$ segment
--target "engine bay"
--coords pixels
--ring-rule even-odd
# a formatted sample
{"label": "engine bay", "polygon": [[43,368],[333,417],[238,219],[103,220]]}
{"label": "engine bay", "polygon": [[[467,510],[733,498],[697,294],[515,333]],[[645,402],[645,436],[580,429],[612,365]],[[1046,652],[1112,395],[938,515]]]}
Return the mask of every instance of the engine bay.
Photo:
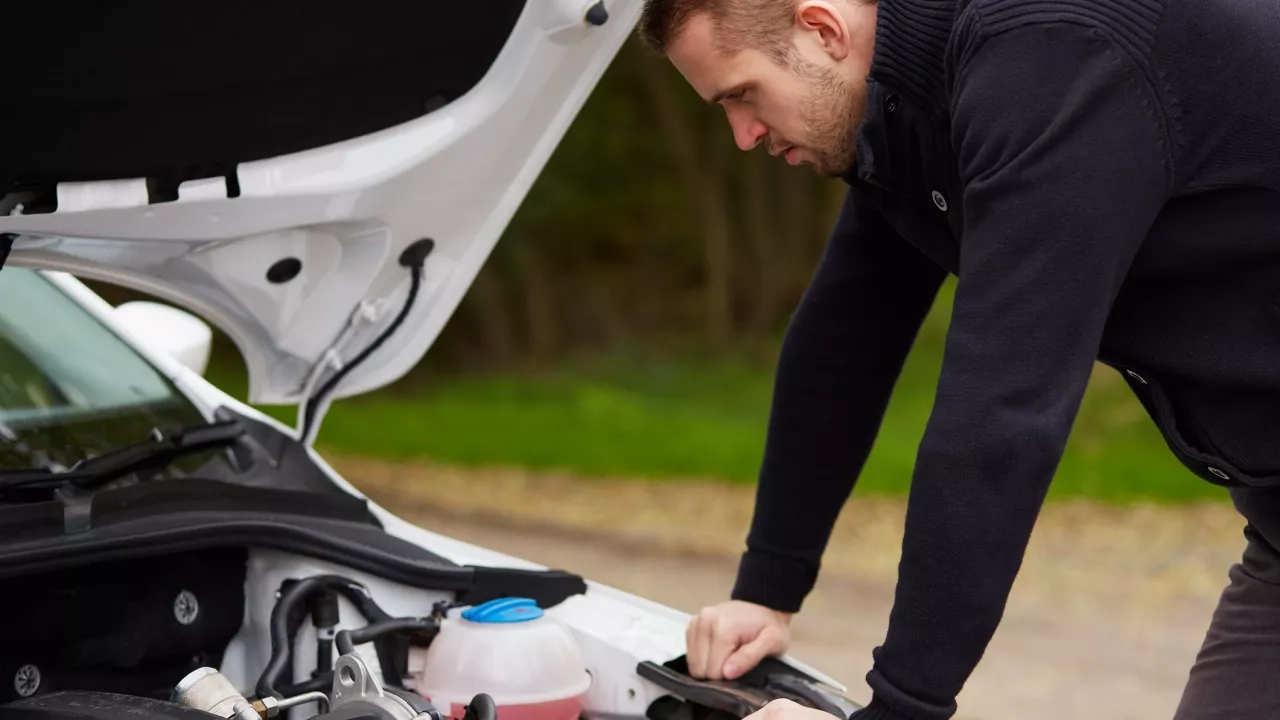
{"label": "engine bay", "polygon": [[[770,660],[738,682],[705,682],[689,677],[676,654],[654,650],[653,633],[646,638],[642,612],[599,598],[549,596],[533,571],[489,569],[504,581],[487,587],[435,589],[398,582],[334,562],[280,550],[230,545],[121,558],[7,578],[1,626],[7,640],[0,654],[0,720],[134,720],[139,717],[191,720],[654,720],[725,720],[744,717],[774,698],[786,697],[845,718],[857,707],[839,693],[780,662]],[[540,598],[522,596],[521,577],[531,578],[525,587]]]}
{"label": "engine bay", "polygon": [[[534,599],[504,597],[515,587],[508,576],[505,589],[433,590],[410,586],[330,563],[285,552],[231,546],[196,549],[147,557],[130,557],[9,578],[1,626],[7,639],[0,660],[0,677],[13,680],[0,686],[0,714],[72,717],[93,706],[95,715],[117,716],[172,705],[235,720],[308,717],[329,720],[370,716],[387,720],[496,720],[494,696],[478,691],[440,710],[416,688],[427,655],[444,628],[445,644],[459,645],[451,633],[465,633],[458,624],[477,625],[456,613],[470,609],[473,621],[485,612],[523,612],[528,617],[519,629],[510,617],[502,618],[504,648],[527,637],[530,627],[550,627],[569,638],[567,630],[554,624]],[[565,653],[577,702],[590,679],[583,660],[563,638],[558,645],[529,649]],[[434,661],[445,667],[475,665],[478,660],[455,656]],[[547,696],[540,705],[553,708],[560,698]],[[170,707],[158,716],[182,715]],[[458,598],[478,597],[474,605]]]}

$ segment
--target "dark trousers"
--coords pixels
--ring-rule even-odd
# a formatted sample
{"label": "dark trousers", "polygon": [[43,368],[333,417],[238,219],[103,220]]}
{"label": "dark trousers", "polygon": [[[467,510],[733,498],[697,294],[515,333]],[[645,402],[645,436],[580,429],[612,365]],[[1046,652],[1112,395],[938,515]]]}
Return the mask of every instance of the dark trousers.
{"label": "dark trousers", "polygon": [[1241,489],[1230,492],[1235,506],[1247,521],[1245,532],[1247,544],[1241,561],[1230,568],[1228,585],[1222,594],[1190,676],[1174,720],[1267,720],[1280,718],[1280,549],[1280,490]]}

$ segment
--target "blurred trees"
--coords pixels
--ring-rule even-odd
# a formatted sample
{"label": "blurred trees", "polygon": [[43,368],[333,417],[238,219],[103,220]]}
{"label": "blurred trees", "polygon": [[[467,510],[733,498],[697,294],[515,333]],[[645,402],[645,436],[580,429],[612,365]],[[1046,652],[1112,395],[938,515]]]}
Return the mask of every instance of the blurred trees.
{"label": "blurred trees", "polygon": [[822,250],[842,194],[842,183],[818,177],[808,168],[792,168],[759,148],[747,154],[738,150],[721,109],[704,104],[664,58],[652,56],[633,39],[624,46],[557,149],[431,355],[432,364],[475,368],[547,364],[568,354],[633,346],[662,347],[693,345],[713,350],[739,341],[776,336],[793,309]]}

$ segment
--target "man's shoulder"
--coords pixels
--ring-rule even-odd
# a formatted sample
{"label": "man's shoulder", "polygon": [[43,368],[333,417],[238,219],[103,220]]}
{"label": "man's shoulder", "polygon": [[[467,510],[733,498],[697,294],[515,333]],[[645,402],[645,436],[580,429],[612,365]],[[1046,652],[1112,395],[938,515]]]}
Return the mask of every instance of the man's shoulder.
{"label": "man's shoulder", "polygon": [[1072,44],[1079,48],[1085,42],[1095,52],[1117,57],[1124,56],[1151,76],[1160,75],[1156,45],[1168,29],[1164,24],[1167,4],[1178,0],[958,0],[944,62],[950,94],[961,92],[957,84],[966,69],[986,55],[981,50],[998,37],[1004,47],[1016,47],[1023,68],[1044,68],[1049,74],[1062,75],[1062,48]]}
{"label": "man's shoulder", "polygon": [[1034,25],[1056,25],[1100,31],[1140,51],[1149,52],[1165,13],[1166,0],[958,0],[953,45]]}

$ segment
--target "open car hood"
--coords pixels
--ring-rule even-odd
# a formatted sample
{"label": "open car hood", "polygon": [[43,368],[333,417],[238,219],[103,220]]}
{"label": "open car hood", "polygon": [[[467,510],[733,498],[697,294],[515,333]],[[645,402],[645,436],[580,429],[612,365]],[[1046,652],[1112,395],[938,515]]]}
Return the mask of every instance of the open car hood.
{"label": "open car hood", "polygon": [[[354,3],[264,3],[243,0],[200,4],[77,2],[74,10],[44,3],[6,13],[6,26],[23,29],[7,56],[18,59],[5,92],[10,111],[0,122],[0,245],[12,244],[7,264],[65,271],[138,289],[197,313],[226,332],[246,358],[250,402],[302,404],[328,382],[335,398],[369,391],[398,379],[421,359],[455,308],[565,131],[634,26],[641,0],[504,0],[447,3],[371,0]],[[409,246],[427,252],[420,285],[408,313],[387,337],[411,290],[411,272],[400,260]],[[368,356],[346,374],[340,370],[363,353]]]}

